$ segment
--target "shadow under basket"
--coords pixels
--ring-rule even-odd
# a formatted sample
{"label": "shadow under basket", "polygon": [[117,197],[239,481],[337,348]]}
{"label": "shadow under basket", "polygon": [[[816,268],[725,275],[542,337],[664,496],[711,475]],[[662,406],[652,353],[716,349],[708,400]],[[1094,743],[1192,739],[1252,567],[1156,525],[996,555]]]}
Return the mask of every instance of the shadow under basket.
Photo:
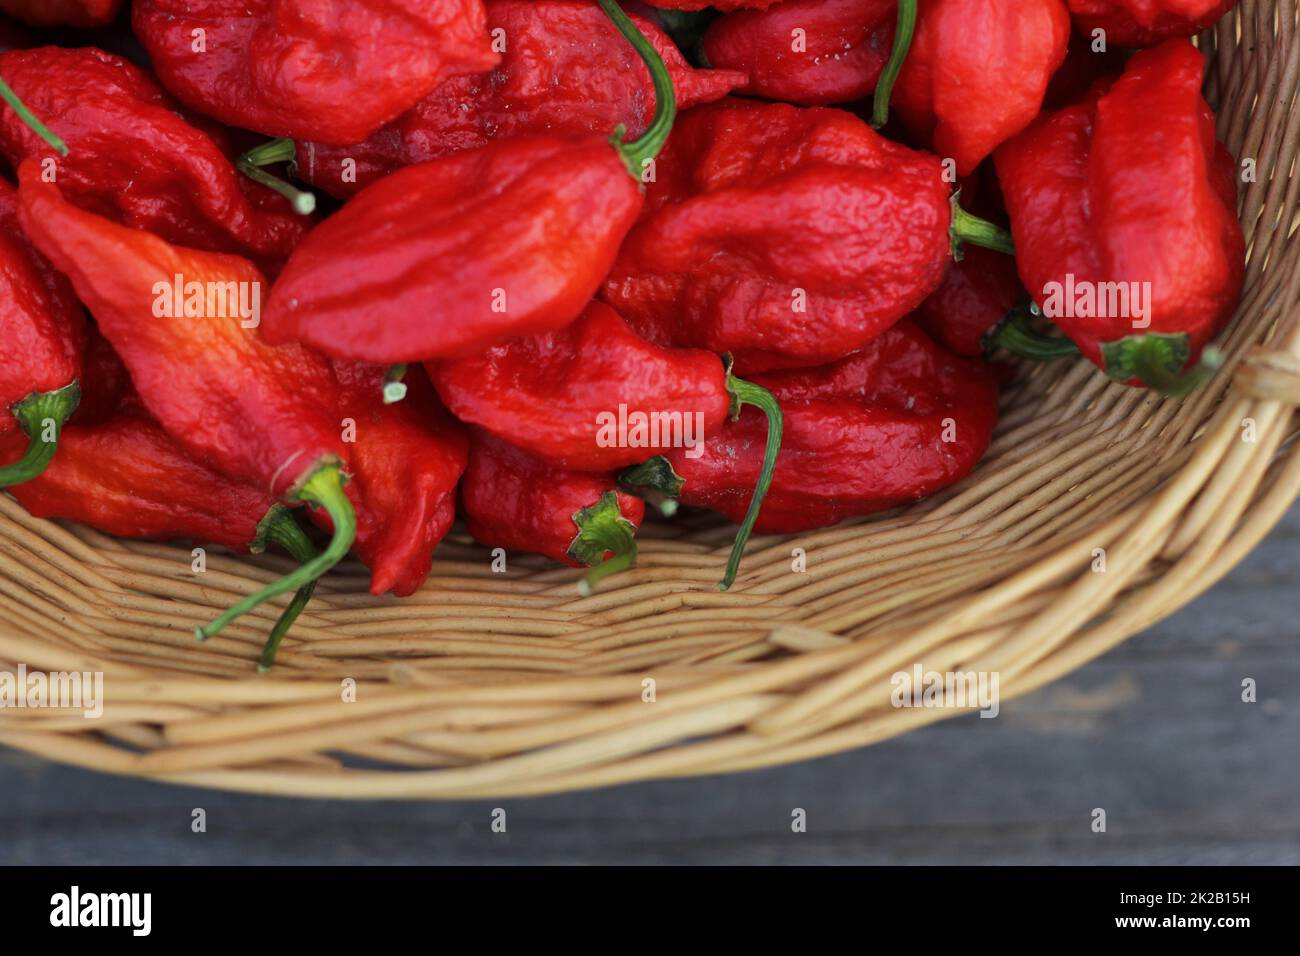
{"label": "shadow under basket", "polygon": [[[575,571],[512,555],[506,574],[493,574],[489,554],[458,534],[443,543],[425,589],[407,600],[369,597],[364,569],[347,562],[325,577],[268,674],[257,675],[253,663],[284,599],[250,614],[204,645],[194,641],[194,627],[289,568],[284,560],[209,554],[206,572],[192,573],[190,548],[114,540],[82,527],[37,520],[0,494],[0,671],[103,671],[103,716],[48,709],[0,709],[0,743],[78,766],[192,785],[265,793],[356,798],[460,798],[547,793],[645,779],[727,772],[791,762],[866,745],[970,709],[891,706],[892,675],[902,670],[998,672],[1003,702],[1059,678],[1178,609],[1220,579],[1263,537],[1300,493],[1296,408],[1300,403],[1300,239],[1297,232],[1300,52],[1296,0],[1247,0],[1199,42],[1209,52],[1206,92],[1217,113],[1219,135],[1240,160],[1255,160],[1238,202],[1249,250],[1243,300],[1220,344],[1227,359],[1214,380],[1180,403],[1112,383],[1084,360],[1025,368],[1005,394],[1002,421],[987,458],[966,482],[906,510],[805,535],[754,539],[733,590],[717,590],[733,529],[716,521],[653,524],[646,528],[638,567],[581,598]],[[806,571],[793,570],[795,548],[806,552]]]}

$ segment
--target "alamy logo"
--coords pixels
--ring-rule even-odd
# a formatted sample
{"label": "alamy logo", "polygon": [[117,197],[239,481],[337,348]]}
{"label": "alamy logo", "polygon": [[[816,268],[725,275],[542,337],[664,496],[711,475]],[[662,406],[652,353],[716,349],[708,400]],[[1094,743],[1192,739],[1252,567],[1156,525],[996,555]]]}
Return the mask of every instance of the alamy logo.
{"label": "alamy logo", "polygon": [[916,664],[911,673],[904,671],[896,672],[891,679],[892,686],[891,701],[894,707],[949,708],[979,708],[981,718],[995,718],[1000,711],[999,696],[999,672],[946,672],[924,671],[920,664]]}
{"label": "alamy logo", "polygon": [[255,328],[260,324],[261,282],[221,281],[185,281],[183,275],[178,273],[169,281],[159,281],[152,286],[154,296],[153,315],[158,318],[207,318],[211,319],[238,318],[243,328]]}
{"label": "alamy logo", "polygon": [[23,709],[40,708],[81,709],[86,719],[97,719],[103,715],[103,672],[54,672],[28,671],[26,664],[19,664],[17,672],[0,671],[0,709],[9,708]]}
{"label": "alamy logo", "polygon": [[704,432],[704,416],[702,412],[655,412],[629,411],[627,404],[619,404],[617,413],[607,411],[598,413],[595,422],[597,428],[596,443],[600,448],[652,448],[656,449],[685,448],[684,456],[689,459],[698,459],[703,454]]}
{"label": "alamy logo", "polygon": [[78,886],[73,885],[69,893],[58,893],[51,897],[50,925],[56,927],[131,927],[134,936],[148,936],[151,931],[151,893],[81,893]]}
{"label": "alamy logo", "polygon": [[1064,282],[1050,281],[1043,287],[1042,312],[1048,319],[1069,318],[1128,318],[1135,329],[1148,328],[1151,324],[1152,282],[1094,282],[1077,279],[1073,273],[1067,273]]}

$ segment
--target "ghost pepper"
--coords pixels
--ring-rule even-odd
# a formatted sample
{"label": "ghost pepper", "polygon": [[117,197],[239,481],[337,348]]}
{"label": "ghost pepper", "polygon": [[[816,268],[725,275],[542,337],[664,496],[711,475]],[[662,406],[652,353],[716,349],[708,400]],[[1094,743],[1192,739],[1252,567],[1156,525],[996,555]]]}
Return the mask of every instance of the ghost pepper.
{"label": "ghost pepper", "polygon": [[264,320],[264,333],[271,342],[300,341],[332,356],[387,364],[473,354],[506,337],[562,328],[581,313],[612,265],[619,245],[642,209],[641,178],[652,165],[676,114],[670,77],[657,53],[613,0],[599,0],[602,7],[651,68],[657,101],[655,118],[642,138],[628,144],[594,136],[535,136],[506,138],[401,170],[369,186],[306,237],[280,274]]}
{"label": "ghost pepper", "polygon": [[733,353],[738,372],[806,366],[833,361],[860,348],[918,306],[937,287],[949,262],[951,247],[964,239],[1004,247],[1010,239],[955,205],[939,159],[890,142],[846,110],[733,100],[698,107],[683,116],[658,162],[656,180],[648,186],[646,214],[628,236],[601,294],[638,333],[657,344]]}
{"label": "ghost pepper", "polygon": [[[468,148],[480,147],[495,138],[533,134],[606,134],[621,122],[630,137],[642,136],[652,120],[655,102],[650,74],[632,48],[592,0],[492,0],[486,4],[489,30],[502,31],[505,41],[500,63],[489,72],[447,79],[409,111],[356,145],[336,146],[314,142],[298,143],[296,153],[299,174],[308,182],[336,196],[349,196],[393,170]],[[744,76],[731,70],[694,70],[662,30],[641,16],[629,15],[666,64],[681,109],[720,98],[743,82]]]}
{"label": "ghost pepper", "polygon": [[1236,0],[1067,0],[1076,31],[1085,36],[1092,36],[1096,30],[1103,30],[1108,45],[1119,47],[1151,47],[1167,39],[1190,37],[1212,26],[1236,5]]}
{"label": "ghost pepper", "polygon": [[1187,40],[1173,40],[1134,55],[1119,80],[1099,84],[1087,98],[1044,117],[997,151],[996,164],[1015,239],[1020,277],[1042,309],[1088,357],[1118,381],[1148,385],[1175,396],[1193,388],[1208,369],[1193,363],[1235,310],[1244,275],[1244,240],[1236,213],[1235,163],[1215,137],[1214,117],[1201,94],[1204,58]]}
{"label": "ghost pepper", "polygon": [[164,86],[187,106],[227,124],[272,135],[344,144],[359,142],[413,106],[447,77],[491,69],[497,58],[490,45],[481,0],[240,0],[136,0],[132,6],[133,26]]}
{"label": "ghost pepper", "polygon": [[[352,478],[345,489],[358,518],[354,551],[372,571],[371,592],[376,595],[391,591],[402,597],[416,592],[429,573],[434,549],[451,528],[455,515],[456,486],[466,466],[467,440],[463,429],[441,408],[428,382],[414,369],[405,376],[405,400],[387,405],[383,397],[384,367],[336,359],[333,365],[342,393],[341,408],[349,447]],[[313,514],[329,531],[333,527],[326,513]]]}
{"label": "ghost pepper", "polygon": [[[72,520],[119,537],[159,540],[185,539],[207,544],[218,544],[243,553],[260,553],[270,544],[280,545],[302,564],[312,560],[315,550],[286,508],[255,487],[232,480],[194,460],[154,422],[139,414],[125,411],[92,426],[73,424],[64,431],[59,458],[38,477],[9,492],[35,517]],[[274,627],[262,659],[263,669],[271,664],[278,642],[309,600],[314,583],[309,583],[289,604]],[[11,436],[0,438],[0,461],[10,457],[16,449]]]}
{"label": "ghost pepper", "polygon": [[132,227],[151,230],[171,242],[196,248],[239,253],[260,259],[281,259],[287,256],[309,225],[273,192],[240,176],[213,137],[178,114],[174,105],[147,73],[120,57],[92,48],[69,49],[45,47],[0,54],[0,73],[14,90],[68,145],[67,156],[60,156],[13,111],[0,110],[0,151],[15,167],[25,159],[41,160],[46,177],[57,182],[67,197],[78,205]]}
{"label": "ghost pepper", "polygon": [[0,435],[21,430],[15,437],[27,446],[24,456],[0,467],[0,487],[31,480],[47,467],[57,448],[61,428],[79,404],[86,319],[71,287],[29,243],[18,222],[17,195],[8,182],[0,179],[0,344]]}
{"label": "ghost pepper", "polygon": [[151,234],[122,226],[68,203],[57,186],[43,181],[38,165],[29,160],[20,167],[19,221],[37,248],[68,278],[129,370],[144,407],[188,453],[231,478],[249,483],[289,502],[303,501],[327,509],[336,531],[325,553],[231,608],[198,633],[210,637],[236,617],[272,597],[312,582],[346,555],[355,534],[355,515],[342,487],[346,449],[340,435],[340,390],[330,366],[320,357],[296,345],[271,347],[255,333],[265,279],[253,264],[236,256],[178,248]]}
{"label": "ghost pepper", "polygon": [[[786,434],[768,496],[756,527],[761,532],[790,533],[821,527],[916,500],[966,476],[987,448],[996,419],[998,387],[983,364],[955,356],[935,344],[914,323],[904,320],[859,352],[827,367],[779,371],[755,378],[781,402],[786,422]],[[677,496],[682,503],[703,506],[736,519],[748,509],[750,486],[763,464],[763,423],[758,415],[745,414],[708,440],[703,456],[692,459],[675,449],[657,462],[622,473],[622,486]]]}
{"label": "ghost pepper", "polygon": [[889,57],[893,41],[896,0],[786,0],[762,10],[745,9],[723,15],[711,23],[703,35],[702,48],[708,63],[714,67],[742,71],[748,79],[743,91],[760,97],[807,105],[847,103],[861,98],[873,91]]}
{"label": "ghost pepper", "polygon": [[644,517],[645,507],[641,499],[617,489],[616,475],[569,471],[539,459],[480,430],[473,430],[461,497],[471,535],[484,545],[541,554],[569,565],[591,567],[583,582],[583,590],[588,593],[598,581],[632,564],[636,558],[635,534]]}
{"label": "ghost pepper", "polygon": [[1069,16],[1063,0],[919,0],[916,32],[894,90],[893,103],[908,129],[942,157],[953,159],[958,175],[968,174],[1003,141],[1024,129],[1039,113],[1052,74],[1065,60],[1070,34]]}

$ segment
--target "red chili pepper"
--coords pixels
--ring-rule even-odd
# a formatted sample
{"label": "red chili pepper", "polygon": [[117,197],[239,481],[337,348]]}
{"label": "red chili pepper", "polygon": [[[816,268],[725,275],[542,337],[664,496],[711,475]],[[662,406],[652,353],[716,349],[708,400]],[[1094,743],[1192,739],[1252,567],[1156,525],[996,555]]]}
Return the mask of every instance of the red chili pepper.
{"label": "red chili pepper", "polygon": [[67,26],[85,28],[105,25],[113,21],[123,4],[123,0],[0,0],[0,12],[35,26]]}
{"label": "red chili pepper", "polygon": [[1090,359],[1119,381],[1153,386],[1169,394],[1183,394],[1203,378],[1207,368],[1187,369],[1235,311],[1244,273],[1244,241],[1236,213],[1235,163],[1215,138],[1213,115],[1200,93],[1204,58],[1187,40],[1174,40],[1134,55],[1119,81],[1098,86],[1087,99],[1044,117],[997,152],[996,163],[1016,242],[1020,277],[1043,310]]}
{"label": "red chili pepper", "polygon": [[47,47],[0,54],[0,72],[20,98],[67,142],[70,151],[61,158],[18,114],[0,109],[0,152],[15,166],[25,159],[42,160],[42,169],[77,205],[130,226],[149,230],[172,242],[195,248],[233,252],[270,260],[285,258],[310,225],[275,194],[242,178],[211,136],[185,120],[149,75],[120,57],[91,48],[71,49]]}
{"label": "red chili pepper", "polygon": [[355,533],[355,517],[342,487],[341,469],[347,453],[339,432],[339,387],[327,362],[298,346],[271,347],[254,332],[264,278],[253,264],[235,256],[178,248],[153,235],[113,223],[66,202],[57,187],[42,180],[39,167],[29,160],[20,167],[20,220],[32,241],[69,279],[126,365],[144,406],[188,453],[229,476],[292,502],[304,501],[327,509],[337,531],[323,555],[238,604],[199,632],[211,637],[234,618],[268,599],[313,581],[346,555]]}
{"label": "red chili pepper", "polygon": [[[345,435],[349,442],[352,478],[345,490],[356,511],[357,529],[354,551],[372,571],[371,593],[378,595],[391,591],[402,597],[416,592],[430,571],[434,548],[450,530],[455,517],[456,486],[465,469],[468,443],[464,431],[440,406],[429,384],[416,369],[406,376],[405,400],[387,405],[383,398],[384,367],[336,360],[333,364],[341,388]],[[312,514],[328,530],[334,530],[327,514]]]}
{"label": "red chili pepper", "polygon": [[618,490],[615,475],[571,471],[549,464],[476,428],[471,435],[469,461],[462,484],[462,499],[471,535],[484,545],[541,554],[572,566],[592,566],[582,585],[587,593],[598,581],[634,563],[636,556],[635,532],[644,518],[644,503],[638,498]]}
{"label": "red chili pepper", "polygon": [[742,90],[753,95],[805,105],[821,105],[852,102],[872,92],[890,56],[898,0],[786,0],[761,10],[741,10],[723,15],[711,23],[703,36],[702,49],[710,66],[745,72],[749,80]]}
{"label": "red chili pepper", "polygon": [[1121,50],[1109,47],[1102,51],[1094,51],[1091,41],[1076,36],[1071,39],[1065,60],[1053,75],[1043,99],[1043,110],[1057,110],[1086,96],[1096,82],[1107,77],[1114,78],[1123,72],[1125,59]]}
{"label": "red chili pepper", "polygon": [[1090,37],[1096,29],[1104,31],[1107,44],[1118,47],[1149,47],[1171,38],[1190,37],[1212,26],[1236,5],[1236,0],[1067,0],[1077,32]]}
{"label": "red chili pepper", "polygon": [[[124,413],[92,426],[73,424],[64,429],[58,458],[38,477],[9,491],[32,516],[76,521],[118,537],[161,540],[182,538],[257,554],[274,542],[303,564],[315,558],[315,550],[286,507],[252,486],[235,481],[195,461],[155,423],[137,414]],[[262,669],[270,666],[281,638],[309,600],[314,583],[310,582],[291,601],[274,627],[263,654]],[[0,437],[0,459],[8,458],[21,447],[11,436]]]}
{"label": "red chili pepper", "polygon": [[916,320],[928,333],[953,352],[968,357],[979,357],[985,353],[987,335],[1025,299],[1014,259],[1003,254],[980,248],[971,248],[961,261],[952,263],[936,291],[922,303],[915,313]]}
{"label": "red chili pepper", "polygon": [[18,224],[17,195],[7,181],[0,179],[0,416],[0,435],[20,429],[15,438],[27,446],[22,459],[0,468],[0,488],[33,479],[47,467],[57,448],[60,430],[79,403],[86,320],[71,287],[29,243]]}
{"label": "red chili pepper", "polygon": [[646,213],[628,236],[601,294],[638,332],[655,343],[732,353],[740,371],[815,365],[837,359],[860,348],[919,305],[940,283],[955,239],[1005,246],[1010,238],[955,207],[938,158],[908,149],[879,136],[864,122],[846,111],[732,100],[696,108],[683,116],[657,164],[657,180],[649,186]]}
{"label": "red chili pepper", "polygon": [[86,336],[80,381],[81,397],[71,421],[78,425],[96,425],[124,411],[145,414],[130,380],[129,373],[121,359],[92,322],[86,326]]}
{"label": "red chili pepper", "polygon": [[[490,73],[456,77],[442,83],[412,109],[355,146],[332,146],[311,141],[297,144],[298,171],[306,181],[336,196],[349,196],[396,169],[488,143],[492,139],[531,134],[606,134],[621,122],[631,138],[642,135],[651,123],[655,102],[650,75],[633,49],[592,0],[494,0],[486,4],[489,30],[504,32],[505,44],[500,63]],[[679,109],[718,99],[745,81],[741,74],[725,70],[692,69],[667,35],[646,18],[632,14],[630,18],[663,59],[673,82]]]}
{"label": "red chili pepper", "polygon": [[656,118],[641,140],[615,144],[601,137],[522,137],[505,139],[401,170],[369,186],[307,236],[281,273],[265,317],[264,333],[271,342],[301,341],[333,356],[381,363],[404,362],[471,354],[503,338],[561,328],[581,313],[611,266],[620,243],[643,207],[640,179],[644,164],[651,164],[673,121],[675,102],[668,74],[657,54],[613,0],[599,2],[652,69],[657,100]]}
{"label": "red chili pepper", "polygon": [[[985,365],[947,353],[908,320],[894,326],[860,352],[826,367],[770,373],[756,379],[776,395],[785,414],[786,432],[774,477],[756,529],[764,532],[789,533],[832,525],[849,516],[864,515],[918,499],[967,476],[986,449],[996,420],[997,386]],[[757,415],[745,414],[708,441],[704,456],[691,460],[678,449],[664,456],[671,469],[661,463],[623,473],[624,487],[677,495],[682,503],[704,506],[736,519],[748,508],[751,484],[762,466],[764,424]]]}
{"label": "red chili pepper", "polygon": [[1069,15],[1063,0],[919,0],[916,32],[894,92],[893,102],[909,130],[929,143],[940,156],[954,160],[958,175],[969,173],[1000,144],[1026,127],[1039,114],[1050,77],[1065,59],[1070,33]]}
{"label": "red chili pepper", "polygon": [[273,135],[342,144],[359,142],[418,102],[448,76],[489,70],[498,59],[489,42],[481,0],[255,0],[135,0],[132,6],[133,26],[164,86],[189,107],[231,125]]}

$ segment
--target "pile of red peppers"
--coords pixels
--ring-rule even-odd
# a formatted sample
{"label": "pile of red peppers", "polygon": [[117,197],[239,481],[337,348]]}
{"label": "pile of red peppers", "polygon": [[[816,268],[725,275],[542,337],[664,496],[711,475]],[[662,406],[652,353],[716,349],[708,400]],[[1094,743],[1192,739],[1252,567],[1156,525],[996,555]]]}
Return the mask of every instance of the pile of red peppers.
{"label": "pile of red peppers", "polygon": [[288,553],[296,568],[197,630],[206,640],[245,615],[266,625],[265,668],[322,575],[351,552],[370,569],[372,593],[414,594],[456,520],[493,553],[532,552],[585,569],[583,592],[636,563],[638,528],[688,505],[721,513],[739,525],[721,587],[733,585],[751,532],[799,533],[909,503],[967,477],[989,445],[1011,356],[1034,362],[1083,355],[1114,380],[1179,398],[1205,380],[1221,359],[1213,345],[1240,299],[1245,251],[1237,216],[1237,162],[1216,139],[1195,36],[1231,13],[1225,0],[666,0],[139,0],[0,0],[0,485],[34,515],[75,520],[114,535]]}

